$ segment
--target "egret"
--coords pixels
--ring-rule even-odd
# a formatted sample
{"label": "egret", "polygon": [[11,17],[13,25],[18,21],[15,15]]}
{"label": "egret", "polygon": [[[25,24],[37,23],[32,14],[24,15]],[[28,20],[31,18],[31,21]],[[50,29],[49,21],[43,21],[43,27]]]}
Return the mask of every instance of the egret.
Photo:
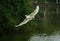
{"label": "egret", "polygon": [[34,18],[35,18],[35,15],[38,14],[39,8],[39,6],[37,5],[35,10],[30,14],[29,15],[25,15],[26,17],[24,20],[24,21],[17,25],[14,26],[17,27],[21,26],[25,24]]}

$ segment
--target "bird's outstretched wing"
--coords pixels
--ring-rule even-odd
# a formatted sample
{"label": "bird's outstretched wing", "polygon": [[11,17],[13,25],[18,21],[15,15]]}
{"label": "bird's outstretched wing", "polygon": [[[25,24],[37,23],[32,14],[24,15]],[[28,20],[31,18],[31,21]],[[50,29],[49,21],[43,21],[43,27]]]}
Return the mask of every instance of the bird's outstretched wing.
{"label": "bird's outstretched wing", "polygon": [[15,27],[22,26],[22,25],[27,23],[29,20],[27,17],[24,21],[17,25],[15,25]]}
{"label": "bird's outstretched wing", "polygon": [[39,6],[37,5],[35,10],[30,14],[30,16],[34,16],[38,13],[39,9]]}

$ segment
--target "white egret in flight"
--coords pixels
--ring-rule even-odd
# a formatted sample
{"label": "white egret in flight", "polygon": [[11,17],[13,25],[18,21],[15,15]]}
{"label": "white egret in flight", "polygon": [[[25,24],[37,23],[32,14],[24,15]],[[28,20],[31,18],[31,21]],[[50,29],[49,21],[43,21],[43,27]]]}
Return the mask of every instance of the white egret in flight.
{"label": "white egret in flight", "polygon": [[25,15],[26,17],[24,20],[24,21],[17,25],[14,26],[17,27],[24,25],[25,23],[26,25],[26,23],[34,18],[36,17],[34,16],[38,13],[39,9],[39,6],[37,5],[35,10],[29,15]]}

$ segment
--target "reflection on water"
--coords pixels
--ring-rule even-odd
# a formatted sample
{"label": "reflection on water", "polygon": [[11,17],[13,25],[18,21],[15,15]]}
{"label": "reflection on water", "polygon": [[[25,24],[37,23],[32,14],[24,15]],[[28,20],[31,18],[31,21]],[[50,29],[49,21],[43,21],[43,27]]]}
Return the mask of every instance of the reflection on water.
{"label": "reflection on water", "polygon": [[30,39],[29,41],[60,41],[60,37],[59,33],[60,32],[56,33],[53,35],[47,36],[46,34],[38,35],[33,35]]}
{"label": "reflection on water", "polygon": [[[59,34],[60,32],[56,33],[53,34],[53,32],[57,31],[56,32],[60,30],[60,14],[59,15],[56,15],[56,14],[50,14],[49,16],[46,16],[45,20],[43,16],[38,17],[40,18],[40,20],[37,20],[39,23],[33,22],[36,23],[37,25],[33,25],[32,27],[31,26],[28,26],[28,27],[22,28],[16,32],[11,32],[11,33],[10,32],[2,32],[0,33],[0,41],[60,41],[60,35]],[[46,34],[42,34],[42,33],[46,33]],[[37,34],[37,33],[39,33]],[[33,35],[33,34],[35,34]],[[38,34],[39,34],[39,35]]]}
{"label": "reflection on water", "polygon": [[[53,13],[51,12],[47,13],[49,12],[43,12],[38,15],[37,16],[37,20],[32,20],[32,23],[30,20],[31,24],[27,24],[25,28],[25,26],[20,28],[20,30],[14,31],[13,33],[13,29],[11,32],[1,32],[0,37],[0,41],[60,41],[60,37],[59,32],[57,33],[52,34],[54,33],[52,32],[59,31],[60,29],[60,14],[57,15],[54,11]],[[42,34],[42,33],[46,33],[47,34]],[[19,28],[15,28],[18,29],[19,29]],[[28,26],[27,27],[27,25],[28,25]],[[37,35],[37,33],[38,33],[38,34]],[[33,34],[34,34],[34,35],[33,36]]]}

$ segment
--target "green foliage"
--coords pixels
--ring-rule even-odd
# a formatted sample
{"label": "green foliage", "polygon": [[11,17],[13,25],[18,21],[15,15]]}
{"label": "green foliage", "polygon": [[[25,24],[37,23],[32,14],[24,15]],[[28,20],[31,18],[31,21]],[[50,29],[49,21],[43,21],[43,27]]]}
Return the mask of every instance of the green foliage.
{"label": "green foliage", "polygon": [[[0,0],[0,28],[3,29],[10,29],[8,28],[14,29],[15,28],[14,25],[18,24],[24,20],[25,19],[25,15],[28,14],[30,14],[34,9],[32,2],[33,1],[25,0]],[[23,25],[23,27],[24,27],[24,26]]]}

